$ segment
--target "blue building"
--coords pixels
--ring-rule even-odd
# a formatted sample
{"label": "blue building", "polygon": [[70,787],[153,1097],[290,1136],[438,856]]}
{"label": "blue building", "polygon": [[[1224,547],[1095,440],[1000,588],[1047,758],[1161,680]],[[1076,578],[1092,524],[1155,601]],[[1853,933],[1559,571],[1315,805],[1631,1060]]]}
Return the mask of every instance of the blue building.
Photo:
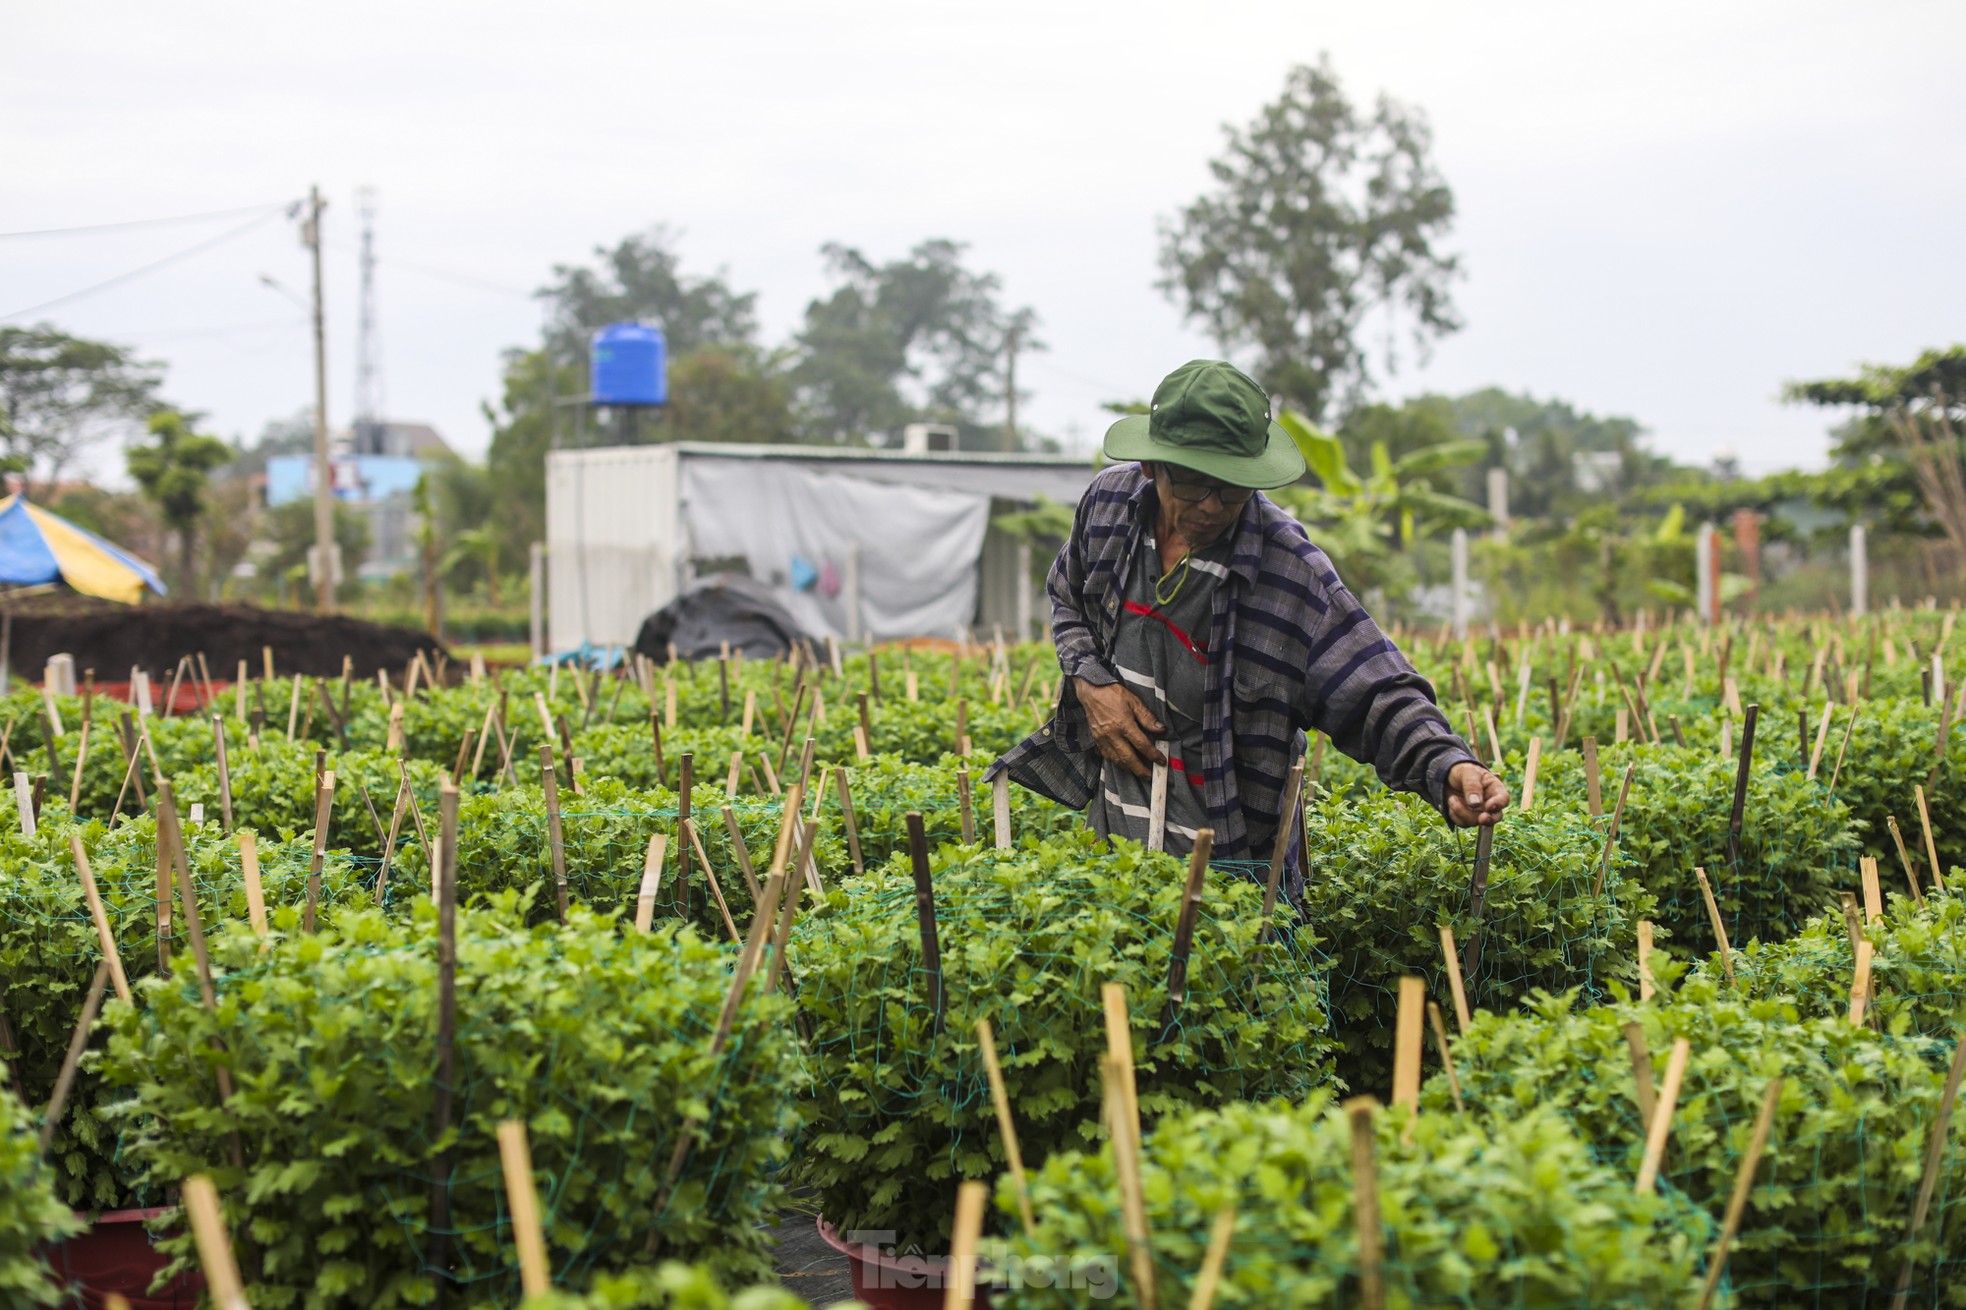
{"label": "blue building", "polygon": [[[387,422],[366,427],[352,439],[346,433],[336,434],[330,464],[334,497],[368,517],[371,545],[358,576],[365,580],[379,580],[416,568],[412,495],[418,479],[430,466],[455,456],[439,434],[427,424]],[[314,463],[312,455],[282,455],[269,458],[266,471],[266,504],[271,507],[314,496]]]}

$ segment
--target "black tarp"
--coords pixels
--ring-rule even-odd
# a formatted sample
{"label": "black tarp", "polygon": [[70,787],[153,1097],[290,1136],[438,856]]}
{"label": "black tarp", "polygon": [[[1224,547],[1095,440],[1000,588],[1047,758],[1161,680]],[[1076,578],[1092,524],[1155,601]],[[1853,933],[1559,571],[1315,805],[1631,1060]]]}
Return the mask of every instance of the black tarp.
{"label": "black tarp", "polygon": [[683,659],[715,658],[721,653],[724,643],[750,657],[767,658],[789,652],[797,642],[809,640],[764,584],[743,574],[719,573],[697,581],[691,588],[643,621],[634,643],[635,650],[658,662],[666,662],[671,643]]}

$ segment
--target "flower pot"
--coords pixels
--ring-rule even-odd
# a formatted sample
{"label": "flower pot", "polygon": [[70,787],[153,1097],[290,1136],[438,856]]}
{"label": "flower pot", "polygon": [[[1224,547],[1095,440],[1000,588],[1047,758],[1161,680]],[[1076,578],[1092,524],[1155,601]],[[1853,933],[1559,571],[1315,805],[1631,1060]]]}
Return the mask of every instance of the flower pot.
{"label": "flower pot", "polygon": [[194,1271],[181,1274],[155,1293],[150,1290],[154,1278],[171,1260],[157,1248],[145,1222],[174,1211],[172,1207],[102,1212],[85,1232],[46,1247],[45,1255],[58,1281],[79,1290],[81,1304],[91,1310],[102,1310],[109,1293],[121,1294],[134,1310],[192,1310],[204,1288],[204,1279]]}
{"label": "flower pot", "polygon": [[[829,1246],[847,1256],[854,1295],[874,1310],[943,1310],[947,1261],[945,1256],[904,1256],[845,1240],[823,1216],[816,1220],[818,1234]],[[979,1268],[977,1289],[971,1305],[983,1310],[989,1306],[987,1291],[982,1284],[988,1273]]]}

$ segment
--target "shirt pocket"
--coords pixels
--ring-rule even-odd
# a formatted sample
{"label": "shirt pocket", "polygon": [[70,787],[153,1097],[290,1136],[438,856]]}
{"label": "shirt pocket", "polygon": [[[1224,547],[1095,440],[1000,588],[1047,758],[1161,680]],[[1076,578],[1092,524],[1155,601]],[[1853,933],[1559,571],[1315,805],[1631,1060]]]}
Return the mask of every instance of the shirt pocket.
{"label": "shirt pocket", "polygon": [[1237,660],[1231,681],[1234,702],[1238,710],[1245,713],[1271,713],[1288,718],[1300,686],[1296,682],[1246,660]]}

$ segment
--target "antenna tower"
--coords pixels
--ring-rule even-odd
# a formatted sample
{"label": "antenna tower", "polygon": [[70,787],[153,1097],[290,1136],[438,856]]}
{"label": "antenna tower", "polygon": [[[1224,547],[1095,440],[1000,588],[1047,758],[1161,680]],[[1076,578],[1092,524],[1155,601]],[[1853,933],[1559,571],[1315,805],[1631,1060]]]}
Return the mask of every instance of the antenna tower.
{"label": "antenna tower", "polygon": [[357,453],[381,454],[384,405],[381,353],[376,309],[374,231],[376,192],[373,187],[362,187],[356,193],[361,226],[359,317],[356,357],[356,392],[354,410],[354,443]]}

